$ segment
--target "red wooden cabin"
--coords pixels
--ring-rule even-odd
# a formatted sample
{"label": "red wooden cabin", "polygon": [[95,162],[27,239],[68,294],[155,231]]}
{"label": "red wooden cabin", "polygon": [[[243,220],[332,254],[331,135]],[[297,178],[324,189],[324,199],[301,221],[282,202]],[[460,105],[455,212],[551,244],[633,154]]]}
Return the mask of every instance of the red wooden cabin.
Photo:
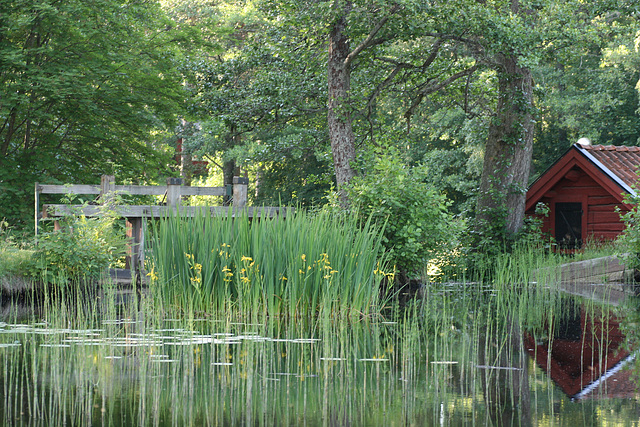
{"label": "red wooden cabin", "polygon": [[631,210],[631,205],[624,202],[624,195],[629,194],[636,195],[635,185],[638,180],[637,172],[640,165],[640,147],[589,145],[575,144],[531,185],[527,193],[526,210],[527,215],[535,215],[536,206],[540,201],[550,208],[549,216],[543,218],[543,231],[555,237],[557,245],[561,248],[570,250],[580,248],[586,239],[612,240],[623,231],[624,227],[617,209],[623,213]]}

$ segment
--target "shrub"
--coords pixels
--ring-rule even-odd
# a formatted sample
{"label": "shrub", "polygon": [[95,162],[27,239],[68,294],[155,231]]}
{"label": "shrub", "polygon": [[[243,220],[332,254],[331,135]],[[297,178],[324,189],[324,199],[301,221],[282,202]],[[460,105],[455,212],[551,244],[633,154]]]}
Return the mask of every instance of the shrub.
{"label": "shrub", "polygon": [[0,220],[0,277],[9,276],[29,276],[31,271],[33,271],[33,261],[32,259],[33,253],[28,242],[23,239],[17,239],[12,229],[6,220]]}
{"label": "shrub", "polygon": [[422,165],[411,167],[403,164],[398,156],[392,153],[378,156],[371,165],[370,172],[363,176],[355,178],[346,189],[351,205],[350,209],[364,221],[368,217],[380,224],[385,224],[382,242],[388,252],[390,259],[401,274],[400,280],[405,281],[407,276],[417,275],[423,272],[429,260],[436,258],[450,250],[454,246],[460,228],[448,211],[449,203],[445,196],[428,184],[428,169]]}
{"label": "shrub", "polygon": [[626,267],[637,270],[640,270],[640,212],[638,207],[640,196],[626,195],[624,201],[634,207],[628,212],[621,215],[621,219],[625,225],[624,232],[620,235],[616,241],[620,253],[619,257],[625,262]]}
{"label": "shrub", "polygon": [[90,218],[78,213],[70,214],[60,219],[61,230],[45,233],[40,237],[34,256],[36,261],[36,274],[51,282],[55,282],[59,278],[75,279],[88,278],[96,278],[103,274],[110,265],[124,254],[126,249],[126,240],[123,232],[118,228],[116,223],[118,218],[109,207],[105,207],[102,211],[100,216]]}

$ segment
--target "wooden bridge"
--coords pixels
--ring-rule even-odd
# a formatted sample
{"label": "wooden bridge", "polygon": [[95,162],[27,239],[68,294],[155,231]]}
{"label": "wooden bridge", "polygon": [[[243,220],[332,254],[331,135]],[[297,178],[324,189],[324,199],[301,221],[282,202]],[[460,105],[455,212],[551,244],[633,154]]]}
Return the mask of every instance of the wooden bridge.
{"label": "wooden bridge", "polygon": [[[120,282],[130,281],[133,272],[139,276],[144,262],[144,247],[146,223],[147,219],[162,218],[171,215],[191,216],[204,213],[217,216],[227,216],[246,215],[251,218],[262,217],[285,216],[292,208],[264,207],[247,207],[248,177],[233,177],[233,185],[222,187],[201,187],[183,186],[181,178],[167,178],[167,186],[115,185],[115,177],[110,175],[102,175],[100,185],[51,185],[35,184],[35,230],[36,240],[39,233],[39,222],[44,219],[55,220],[55,229],[59,229],[57,218],[73,214],[81,214],[89,217],[101,215],[104,211],[104,205],[111,203],[116,194],[162,196],[161,205],[116,205],[112,208],[121,217],[126,219],[126,230],[129,246],[126,261],[126,271],[119,271],[114,278]],[[73,205],[63,204],[44,204],[40,210],[40,194],[64,194],[97,195],[96,204]],[[180,206],[184,196],[231,196],[232,206]]]}

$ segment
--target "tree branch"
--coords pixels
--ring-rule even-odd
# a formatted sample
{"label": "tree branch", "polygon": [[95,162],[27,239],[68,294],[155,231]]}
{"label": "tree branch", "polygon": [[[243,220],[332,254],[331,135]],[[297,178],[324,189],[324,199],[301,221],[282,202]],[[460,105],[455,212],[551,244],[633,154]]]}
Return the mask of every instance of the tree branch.
{"label": "tree branch", "polygon": [[456,80],[462,77],[471,75],[474,72],[480,67],[477,63],[476,65],[459,72],[452,75],[448,78],[438,83],[432,83],[421,89],[409,108],[404,115],[407,121],[408,126],[411,117],[422,100],[425,96],[435,92],[447,86]]}
{"label": "tree branch", "polygon": [[219,164],[211,157],[207,154],[205,154],[202,156],[209,160],[209,162],[213,164],[217,167],[221,169],[223,169],[223,167]]}
{"label": "tree branch", "polygon": [[400,5],[396,3],[390,10],[388,14],[381,19],[374,27],[369,34],[345,59],[344,64],[347,68],[353,60],[364,50],[369,47],[383,42],[387,39],[381,38],[375,38],[377,34],[382,28],[393,14],[394,14],[400,9]]}
{"label": "tree branch", "polygon": [[369,98],[367,105],[368,115],[370,115],[373,104],[374,101],[384,88],[390,85],[395,76],[399,73],[401,69],[408,68],[411,64],[398,64],[379,86],[377,86],[374,91]]}
{"label": "tree branch", "polygon": [[430,54],[428,58],[426,59],[421,68],[424,70],[430,66],[436,58],[442,44],[443,44],[444,40],[445,39],[440,38],[436,40],[432,46],[432,49]]}

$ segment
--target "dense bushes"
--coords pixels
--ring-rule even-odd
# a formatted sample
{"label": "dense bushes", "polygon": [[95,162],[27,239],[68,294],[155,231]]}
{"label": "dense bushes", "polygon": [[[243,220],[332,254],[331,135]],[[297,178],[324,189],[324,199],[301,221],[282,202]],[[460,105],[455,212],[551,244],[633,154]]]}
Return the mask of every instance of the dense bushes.
{"label": "dense bushes", "polygon": [[126,240],[124,230],[118,229],[117,222],[118,217],[105,206],[100,217],[89,218],[81,214],[68,215],[59,220],[62,230],[58,232],[49,232],[42,235],[38,242],[34,256],[35,260],[34,274],[37,278],[41,277],[50,282],[71,279],[96,278],[104,274],[109,266],[125,254],[126,248]]}
{"label": "dense bushes", "polygon": [[618,249],[621,252],[620,257],[624,260],[626,267],[631,269],[640,270],[640,211],[638,208],[640,201],[640,197],[632,195],[625,195],[625,202],[634,206],[629,212],[621,215],[621,218],[625,226],[624,232],[617,240]]}
{"label": "dense bushes", "polygon": [[[428,170],[423,166],[407,167],[396,154],[384,154],[373,160],[368,173],[353,180],[351,185],[346,188],[351,204],[351,210],[363,220],[370,217],[378,223],[385,225],[383,239],[383,243],[388,252],[391,261],[402,275],[411,277],[423,273],[429,261],[452,249],[456,242],[460,226],[447,211],[449,204],[445,196],[428,184]],[[407,277],[400,277],[401,282]]]}

